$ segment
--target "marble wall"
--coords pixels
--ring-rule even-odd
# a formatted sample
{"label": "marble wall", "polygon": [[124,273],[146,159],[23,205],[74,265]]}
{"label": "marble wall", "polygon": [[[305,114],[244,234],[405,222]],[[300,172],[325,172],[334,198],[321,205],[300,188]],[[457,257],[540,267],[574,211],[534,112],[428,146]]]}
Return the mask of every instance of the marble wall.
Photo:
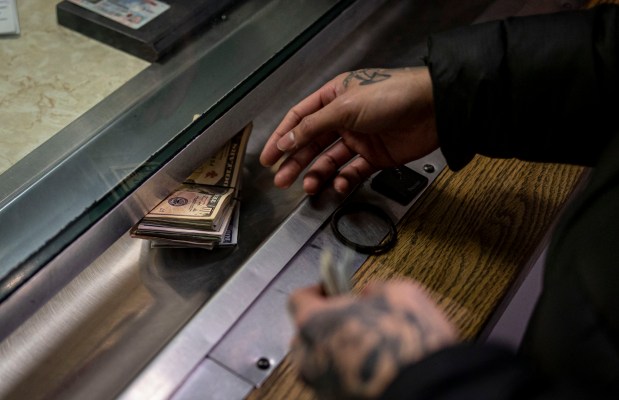
{"label": "marble wall", "polygon": [[0,173],[4,172],[27,154],[148,66],[147,62],[110,47],[57,24],[55,7],[59,0],[17,0],[21,35],[16,37],[0,37]]}

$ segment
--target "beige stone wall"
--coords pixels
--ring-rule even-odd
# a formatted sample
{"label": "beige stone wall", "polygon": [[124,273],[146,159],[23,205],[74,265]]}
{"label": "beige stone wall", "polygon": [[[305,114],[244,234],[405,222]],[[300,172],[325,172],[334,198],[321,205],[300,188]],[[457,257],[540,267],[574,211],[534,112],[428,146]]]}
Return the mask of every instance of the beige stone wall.
{"label": "beige stone wall", "polygon": [[144,61],[84,36],[57,24],[55,7],[59,0],[17,0],[21,35],[16,37],[0,37],[0,173],[5,171],[30,152],[149,65]]}

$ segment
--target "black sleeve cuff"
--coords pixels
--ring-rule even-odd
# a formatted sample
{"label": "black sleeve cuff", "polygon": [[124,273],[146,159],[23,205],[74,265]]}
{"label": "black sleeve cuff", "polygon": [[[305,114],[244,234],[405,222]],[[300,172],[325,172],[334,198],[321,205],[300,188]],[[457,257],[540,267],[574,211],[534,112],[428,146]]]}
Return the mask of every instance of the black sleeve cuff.
{"label": "black sleeve cuff", "polygon": [[617,104],[616,85],[617,50],[616,25],[618,6],[603,6],[592,10],[516,18],[470,26],[430,36],[427,63],[432,77],[439,143],[451,169],[460,170],[477,154],[505,158],[514,157],[532,161],[563,162],[593,166],[609,137],[608,123]]}
{"label": "black sleeve cuff", "polygon": [[515,393],[525,391],[529,392],[537,386],[527,368],[522,364],[512,352],[500,346],[486,345],[460,344],[460,345],[442,350],[415,364],[411,365],[400,373],[398,377],[390,386],[381,398],[390,400],[405,399],[503,399],[512,397]]}

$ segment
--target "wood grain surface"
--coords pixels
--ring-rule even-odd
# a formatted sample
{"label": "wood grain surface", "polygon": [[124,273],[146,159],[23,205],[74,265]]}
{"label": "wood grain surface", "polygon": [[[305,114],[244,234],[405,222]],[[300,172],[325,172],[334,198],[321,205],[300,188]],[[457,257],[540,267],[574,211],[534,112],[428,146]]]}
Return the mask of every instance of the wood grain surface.
{"label": "wood grain surface", "polygon": [[[359,289],[371,281],[402,277],[408,277],[421,281],[458,329],[463,340],[473,339],[484,325],[523,266],[527,264],[543,241],[582,174],[583,168],[573,166],[522,162],[517,160],[494,160],[477,156],[465,169],[456,173],[445,170],[404,218],[398,228],[398,241],[394,249],[383,255],[370,257],[355,275],[355,287]],[[314,399],[313,393],[298,381],[295,371],[287,358],[260,388],[252,392],[248,399]]]}
{"label": "wood grain surface", "polygon": [[[497,160],[478,156],[464,169],[456,173],[446,169],[413,207],[398,226],[398,241],[394,249],[383,255],[370,257],[361,267],[354,278],[356,291],[371,281],[405,277],[421,281],[452,322],[456,325],[463,340],[474,340],[518,275],[519,270],[528,265],[543,245],[574,188],[583,175],[583,168],[574,166],[523,162],[516,160]],[[315,400],[313,392],[299,381],[291,361],[287,357],[273,372],[264,384],[249,395],[250,400],[266,399],[271,400],[288,399]],[[588,7],[603,3],[617,3],[618,1],[592,0],[586,3]]]}

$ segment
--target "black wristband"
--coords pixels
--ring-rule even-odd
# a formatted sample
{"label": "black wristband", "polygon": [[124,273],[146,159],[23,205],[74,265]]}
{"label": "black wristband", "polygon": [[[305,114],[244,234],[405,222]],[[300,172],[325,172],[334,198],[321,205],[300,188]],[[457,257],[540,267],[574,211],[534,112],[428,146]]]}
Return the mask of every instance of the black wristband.
{"label": "black wristband", "polygon": [[[340,241],[347,246],[363,254],[381,254],[387,251],[393,247],[397,239],[397,232],[395,224],[391,218],[384,210],[377,206],[369,203],[353,202],[340,206],[333,214],[330,223],[335,236]],[[389,232],[386,239],[377,245],[366,245],[354,242],[345,236],[340,230],[338,226],[339,221],[343,216],[359,212],[367,212],[379,218],[389,225]]]}

